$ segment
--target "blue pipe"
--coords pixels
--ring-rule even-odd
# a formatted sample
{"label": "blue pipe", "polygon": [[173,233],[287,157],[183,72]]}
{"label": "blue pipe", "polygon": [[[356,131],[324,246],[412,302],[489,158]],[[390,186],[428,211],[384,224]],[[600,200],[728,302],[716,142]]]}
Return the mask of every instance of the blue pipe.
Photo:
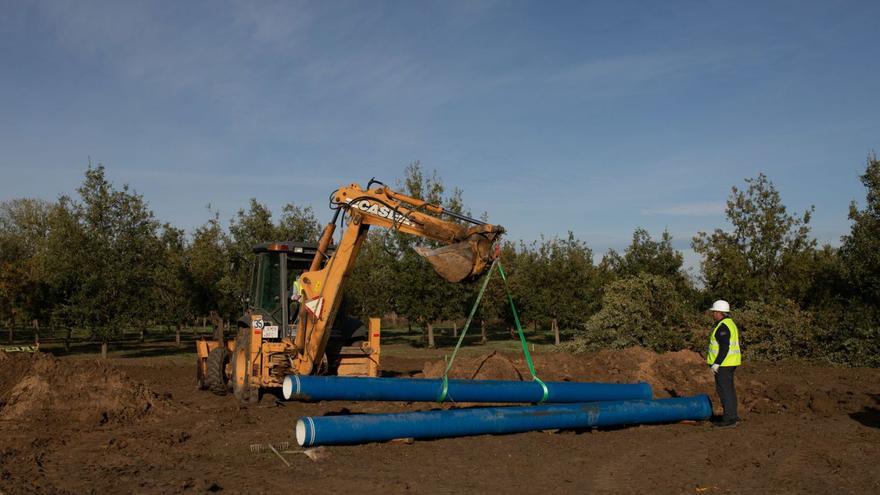
{"label": "blue pipe", "polygon": [[[283,394],[285,399],[318,400],[382,401],[430,402],[439,400],[442,389],[442,379],[381,378],[287,375],[283,382]],[[446,400],[451,402],[530,403],[541,403],[545,392],[541,385],[535,381],[449,380]],[[648,383],[624,384],[569,382],[546,382],[548,395],[544,403],[566,403],[641,399],[648,400],[652,398],[652,390]]]}
{"label": "blue pipe", "polygon": [[296,422],[295,433],[298,444],[304,448],[319,445],[352,444],[386,441],[401,438],[425,439],[487,434],[499,434],[551,429],[582,429],[587,427],[670,422],[709,419],[712,411],[708,395],[691,397],[650,400],[622,401],[553,405],[475,408],[388,414],[372,414],[317,417],[303,417]]}

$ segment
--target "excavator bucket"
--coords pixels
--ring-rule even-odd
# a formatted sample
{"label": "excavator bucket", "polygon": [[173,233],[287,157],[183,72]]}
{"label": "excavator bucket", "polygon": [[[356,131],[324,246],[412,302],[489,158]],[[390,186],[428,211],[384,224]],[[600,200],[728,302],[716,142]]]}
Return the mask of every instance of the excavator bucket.
{"label": "excavator bucket", "polygon": [[441,277],[450,282],[457,283],[475,274],[474,272],[476,254],[472,242],[465,241],[434,249],[422,247],[415,247],[416,252],[427,260]]}

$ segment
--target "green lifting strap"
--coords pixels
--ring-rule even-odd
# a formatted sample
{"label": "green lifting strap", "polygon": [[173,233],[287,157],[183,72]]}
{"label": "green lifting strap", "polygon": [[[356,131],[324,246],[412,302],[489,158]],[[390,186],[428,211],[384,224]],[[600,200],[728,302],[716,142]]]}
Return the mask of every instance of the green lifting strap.
{"label": "green lifting strap", "polygon": [[526,361],[533,379],[536,382],[542,387],[543,393],[542,398],[538,403],[545,403],[549,396],[549,391],[545,383],[537,376],[534,365],[530,355],[522,327],[520,323],[511,292],[508,285],[505,272],[503,270],[499,258],[495,258],[484,280],[477,298],[470,312],[455,348],[444,372],[441,388],[437,401],[441,403],[446,400],[448,393],[448,373],[452,366],[458,351],[462,343],[471,323],[476,310],[480,303],[492,274],[493,268],[497,267],[503,282],[506,293],[514,318],[515,323],[520,339]]}
{"label": "green lifting strap", "polygon": [[534,381],[540,384],[543,390],[543,397],[538,403],[543,403],[549,398],[549,392],[545,383],[538,377],[532,360],[530,354],[524,334],[506,277],[506,275],[500,262],[496,259],[499,273],[503,282],[509,303],[513,314],[514,320],[520,339],[524,355],[526,359],[529,369]]}
{"label": "green lifting strap", "polygon": [[488,271],[474,304],[472,307],[455,348],[445,370],[443,375],[441,391],[436,401],[441,403],[446,400],[448,392],[448,373],[452,366],[458,351],[465,337],[477,308],[478,308],[492,274],[492,270],[498,262],[497,257]]}

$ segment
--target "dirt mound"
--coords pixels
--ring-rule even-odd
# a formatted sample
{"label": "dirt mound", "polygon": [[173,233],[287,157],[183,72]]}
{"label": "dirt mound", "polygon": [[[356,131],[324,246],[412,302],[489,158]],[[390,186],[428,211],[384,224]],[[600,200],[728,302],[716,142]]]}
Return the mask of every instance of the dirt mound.
{"label": "dirt mound", "polygon": [[[703,359],[696,353],[687,350],[658,354],[640,347],[634,347],[622,350],[606,350],[588,355],[573,355],[566,353],[551,353],[535,356],[534,360],[538,374],[542,379],[550,381],[589,381],[619,383],[648,382],[653,388],[655,397],[670,397],[713,392],[714,384]],[[457,360],[450,373],[451,378],[476,379],[522,380],[530,375],[527,365],[521,356],[515,357],[494,352],[475,358]],[[433,378],[441,377],[446,365],[444,361],[432,361],[425,364],[423,371],[425,377]]]}
{"label": "dirt mound", "polygon": [[87,425],[118,424],[130,423],[169,407],[169,403],[140,383],[133,381],[123,373],[109,364],[97,360],[61,361],[50,355],[40,353],[7,355],[0,353],[0,425],[13,423],[19,425],[24,422],[55,423],[72,427]]}
{"label": "dirt mound", "polygon": [[[456,379],[497,380],[522,381],[524,376],[518,369],[518,364],[505,355],[493,351],[475,358],[457,358],[449,374],[449,378]],[[446,361],[430,361],[425,363],[423,373],[426,378],[441,378],[447,365]]]}
{"label": "dirt mound", "polygon": [[863,406],[863,396],[844,383],[830,385],[826,384],[818,385],[819,380],[809,380],[808,376],[802,384],[774,383],[775,380],[767,380],[751,379],[738,386],[745,410],[759,414],[776,414],[783,413],[810,414],[821,417],[828,417],[843,413],[854,413]]}
{"label": "dirt mound", "polygon": [[640,347],[633,347],[622,350],[605,350],[587,355],[573,355],[565,353],[552,353],[536,357],[535,361],[541,378],[553,380],[597,381],[617,383],[646,382],[652,386],[655,397],[672,397],[708,393],[714,391],[714,384],[703,359],[699,354],[687,350],[658,354]]}

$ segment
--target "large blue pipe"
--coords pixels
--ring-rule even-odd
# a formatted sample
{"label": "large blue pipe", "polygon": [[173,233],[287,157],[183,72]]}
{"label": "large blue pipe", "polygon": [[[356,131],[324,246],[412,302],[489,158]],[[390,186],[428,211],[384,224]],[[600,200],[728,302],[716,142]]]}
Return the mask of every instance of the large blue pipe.
{"label": "large blue pipe", "polygon": [[712,411],[709,399],[705,394],[700,396],[668,399],[509,407],[493,407],[385,414],[372,414],[318,417],[303,417],[296,422],[295,435],[300,446],[351,444],[386,441],[399,438],[425,439],[487,434],[499,434],[550,429],[581,429],[586,427],[669,422],[708,419]]}
{"label": "large blue pipe", "polygon": [[[430,402],[439,400],[442,389],[442,379],[380,378],[287,375],[283,383],[284,399],[321,400],[382,401]],[[449,380],[445,401],[479,403],[537,403],[542,401],[544,390],[538,382],[482,380]],[[652,398],[651,386],[646,383],[624,384],[569,382],[546,382],[548,395],[544,403],[566,403],[642,399],[647,400]]]}

